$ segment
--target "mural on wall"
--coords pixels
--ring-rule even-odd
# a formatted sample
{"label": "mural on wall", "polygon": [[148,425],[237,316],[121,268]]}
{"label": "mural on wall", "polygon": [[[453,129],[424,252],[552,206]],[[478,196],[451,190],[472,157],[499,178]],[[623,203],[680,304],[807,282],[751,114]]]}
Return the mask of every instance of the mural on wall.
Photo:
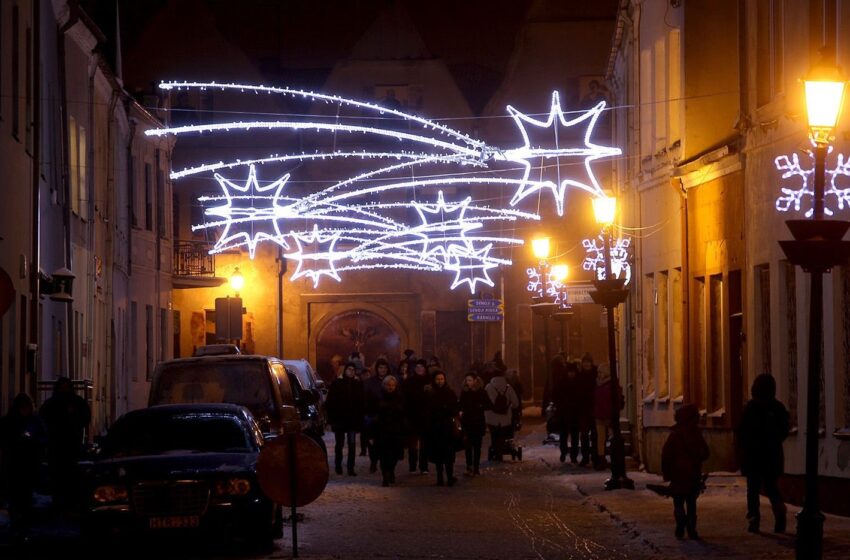
{"label": "mural on wall", "polygon": [[[479,283],[493,287],[490,270],[511,264],[508,249],[524,242],[503,232],[517,229],[500,227],[506,222],[540,220],[539,214],[515,208],[531,196],[539,213],[541,201],[553,205],[558,215],[563,216],[567,189],[578,189],[596,198],[606,198],[591,165],[598,159],[621,154],[618,148],[595,144],[591,137],[607,103],[603,100],[574,114],[563,110],[558,92],[553,92],[548,112],[541,120],[508,105],[507,112],[517,127],[518,141],[514,147],[497,147],[442,124],[402,111],[412,91],[389,85],[376,89],[375,94],[384,96],[376,103],[281,87],[195,82],[164,82],[160,89],[183,91],[229,91],[235,94],[272,95],[313,108],[311,113],[284,114],[286,118],[184,125],[146,131],[149,136],[197,134],[231,135],[282,132],[333,138],[312,152],[264,154],[254,158],[202,163],[170,174],[173,179],[202,174],[213,174],[221,190],[221,195],[201,197],[207,222],[193,226],[193,230],[221,229],[212,253],[245,247],[252,259],[260,242],[276,243],[297,267],[292,279],[307,277],[317,286],[323,277],[339,281],[343,272],[370,269],[403,269],[452,273],[451,290],[464,284],[474,294]],[[301,186],[301,167],[261,178],[257,166],[310,165],[345,169],[345,162],[357,162],[355,174]],[[509,189],[510,203],[506,209],[489,205],[489,187]],[[232,173],[241,169],[248,173],[234,179]],[[588,83],[588,97],[595,94]]]}

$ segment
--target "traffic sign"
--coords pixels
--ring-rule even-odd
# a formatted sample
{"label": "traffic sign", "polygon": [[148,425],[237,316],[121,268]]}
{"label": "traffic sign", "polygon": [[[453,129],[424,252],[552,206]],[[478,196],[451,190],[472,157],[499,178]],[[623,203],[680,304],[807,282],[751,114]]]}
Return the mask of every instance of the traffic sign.
{"label": "traffic sign", "polygon": [[577,304],[590,304],[595,303],[589,293],[596,290],[592,283],[586,283],[584,284],[568,284],[561,289],[565,292],[566,302],[572,305]]}
{"label": "traffic sign", "polygon": [[504,319],[504,304],[502,300],[498,299],[470,299],[468,302],[468,322],[501,321]]}
{"label": "traffic sign", "polygon": [[468,322],[486,322],[501,321],[505,318],[503,314],[471,313],[468,316]]}

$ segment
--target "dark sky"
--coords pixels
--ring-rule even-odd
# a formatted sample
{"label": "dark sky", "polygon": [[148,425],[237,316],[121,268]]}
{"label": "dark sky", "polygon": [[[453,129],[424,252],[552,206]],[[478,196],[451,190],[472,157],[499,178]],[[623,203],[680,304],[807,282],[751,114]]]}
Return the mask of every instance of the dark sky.
{"label": "dark sky", "polygon": [[[200,19],[208,23],[235,48],[245,54],[270,83],[279,82],[283,74],[291,84],[295,75],[302,86],[320,87],[335,62],[349,56],[352,47],[381,13],[397,2],[406,10],[430,54],[445,61],[475,111],[479,111],[500,82],[522,26],[526,21],[556,21],[580,19],[613,19],[616,10],[617,0],[584,1],[577,0],[352,0],[117,0],[121,13],[121,35],[125,62],[124,75],[128,90],[144,86],[149,73],[156,70],[157,60],[146,61],[149,69],[133,68],[140,65],[138,47],[151,41],[152,36],[177,57],[191,39],[192,26]],[[83,0],[82,4],[110,38],[114,37],[116,0]],[[162,25],[166,12],[182,14],[180,20],[188,29]],[[104,47],[111,54],[115,43]],[[206,11],[206,18],[193,15]]]}

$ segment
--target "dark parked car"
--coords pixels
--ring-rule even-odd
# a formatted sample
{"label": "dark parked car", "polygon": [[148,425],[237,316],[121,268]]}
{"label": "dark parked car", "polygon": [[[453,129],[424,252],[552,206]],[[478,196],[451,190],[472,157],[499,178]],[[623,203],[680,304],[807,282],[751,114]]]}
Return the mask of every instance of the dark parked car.
{"label": "dark parked car", "polygon": [[[326,446],[323,439],[326,426],[326,418],[324,404],[324,397],[320,389],[314,384],[310,382],[309,372],[304,369],[299,370],[295,367],[300,364],[296,361],[285,360],[286,369],[289,375],[291,385],[294,391],[295,399],[301,421],[302,433],[312,438],[326,452]],[[307,361],[301,361],[309,367]]]}
{"label": "dark parked car", "polygon": [[229,404],[159,405],[127,413],[116,421],[107,434],[98,457],[86,468],[82,520],[84,534],[97,542],[107,536],[126,531],[144,533],[172,534],[178,530],[206,530],[242,536],[257,546],[269,546],[281,530],[281,511],[260,490],[256,475],[256,465],[263,438],[258,426],[247,408]]}
{"label": "dark parked car", "polygon": [[153,374],[148,405],[191,403],[230,403],[244,406],[250,410],[264,434],[298,433],[302,427],[290,378],[282,361],[272,357],[253,355],[217,355],[212,356],[176,359],[158,364]]}

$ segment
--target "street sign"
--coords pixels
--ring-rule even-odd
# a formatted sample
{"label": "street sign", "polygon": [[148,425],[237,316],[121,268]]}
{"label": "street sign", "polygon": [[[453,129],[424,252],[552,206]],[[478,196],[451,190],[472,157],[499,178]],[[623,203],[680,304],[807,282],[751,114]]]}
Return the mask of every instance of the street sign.
{"label": "street sign", "polygon": [[468,322],[502,321],[504,318],[504,304],[502,300],[498,299],[470,299],[468,302]]}
{"label": "street sign", "polygon": [[242,327],[242,299],[238,297],[232,298],[215,298],[216,320],[216,338],[219,340],[237,340],[243,338]]}
{"label": "street sign", "polygon": [[566,302],[572,305],[577,304],[590,304],[595,303],[589,293],[596,290],[593,284],[588,283],[586,284],[568,284],[562,288],[566,295]]}

